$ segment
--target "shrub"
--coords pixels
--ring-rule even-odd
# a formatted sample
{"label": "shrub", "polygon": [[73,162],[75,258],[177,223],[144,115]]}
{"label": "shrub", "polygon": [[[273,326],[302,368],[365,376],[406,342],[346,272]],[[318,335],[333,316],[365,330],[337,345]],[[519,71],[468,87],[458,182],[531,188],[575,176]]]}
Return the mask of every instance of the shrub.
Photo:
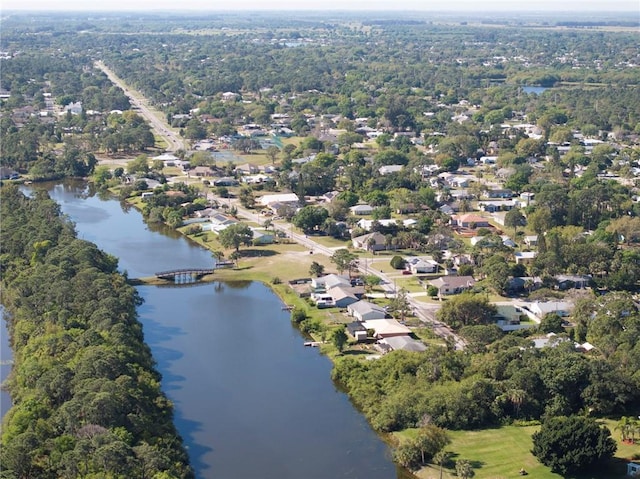
{"label": "shrub", "polygon": [[307,314],[305,310],[298,308],[294,308],[291,312],[291,321],[292,321],[298,324],[307,319]]}
{"label": "shrub", "polygon": [[393,256],[390,262],[390,265],[395,269],[404,269],[406,262],[401,256],[395,255],[397,256]]}

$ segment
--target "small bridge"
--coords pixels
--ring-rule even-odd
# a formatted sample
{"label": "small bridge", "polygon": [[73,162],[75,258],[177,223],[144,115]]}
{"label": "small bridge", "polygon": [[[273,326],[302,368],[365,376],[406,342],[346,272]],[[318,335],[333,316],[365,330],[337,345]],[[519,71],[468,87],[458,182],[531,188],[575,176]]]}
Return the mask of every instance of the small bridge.
{"label": "small bridge", "polygon": [[155,275],[157,278],[177,281],[196,280],[205,275],[212,274],[214,273],[215,269],[189,268],[184,269],[180,269],[160,272],[156,272]]}

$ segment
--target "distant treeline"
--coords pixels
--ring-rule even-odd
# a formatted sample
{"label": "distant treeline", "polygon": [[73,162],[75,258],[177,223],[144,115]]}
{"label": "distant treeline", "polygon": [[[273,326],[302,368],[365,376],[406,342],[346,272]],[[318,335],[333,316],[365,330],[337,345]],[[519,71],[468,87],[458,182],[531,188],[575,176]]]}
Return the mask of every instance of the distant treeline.
{"label": "distant treeline", "polygon": [[61,215],[59,206],[43,191],[28,199],[13,185],[0,189],[2,228],[0,235],[0,267],[3,293],[2,302],[7,313],[7,321],[14,358],[14,366],[6,385],[14,404],[3,420],[0,460],[3,478],[73,478],[77,477],[144,478],[194,478],[194,473],[173,422],[173,407],[160,388],[160,375],[155,369],[150,350],[143,340],[142,326],[137,319],[136,307],[142,302],[136,291],[117,270],[117,259],[101,251],[92,243],[78,239],[72,223]]}
{"label": "distant treeline", "polygon": [[595,27],[638,27],[638,21],[609,20],[611,21],[564,21],[556,22],[556,26],[569,27],[584,27],[588,28]]}

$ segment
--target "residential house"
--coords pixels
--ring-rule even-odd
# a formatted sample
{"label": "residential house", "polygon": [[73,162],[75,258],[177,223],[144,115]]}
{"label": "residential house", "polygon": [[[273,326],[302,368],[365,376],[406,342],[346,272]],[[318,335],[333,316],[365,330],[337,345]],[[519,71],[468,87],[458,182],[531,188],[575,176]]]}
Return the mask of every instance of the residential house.
{"label": "residential house", "polygon": [[386,316],[386,311],[382,307],[367,301],[362,300],[355,303],[353,303],[347,306],[347,312],[357,320],[362,322],[365,321],[379,319],[384,319]]}
{"label": "residential house", "polygon": [[367,329],[362,322],[354,321],[346,325],[348,333],[358,342],[367,341]]}
{"label": "residential house", "polygon": [[210,167],[206,166],[197,166],[189,173],[193,173],[195,177],[203,177],[212,176],[213,173]]}
{"label": "residential house", "polygon": [[389,346],[393,350],[402,350],[414,352],[421,352],[426,351],[427,347],[424,343],[413,338],[408,335],[402,335],[400,336],[393,336],[384,338],[381,342],[383,342]]}
{"label": "residential house", "polygon": [[274,194],[264,195],[258,198],[257,202],[261,205],[265,206],[269,206],[274,203],[286,204],[298,206],[300,202],[299,197],[294,193],[284,193],[282,194]]}
{"label": "residential house", "polygon": [[359,300],[352,291],[350,286],[347,288],[340,286],[336,286],[327,290],[327,294],[331,296],[333,303],[336,307],[345,308],[349,305],[359,301]]}
{"label": "residential house", "polygon": [[415,204],[411,203],[406,203],[398,206],[395,211],[398,214],[402,214],[400,215],[415,213],[418,211],[418,207]]}
{"label": "residential house", "polygon": [[410,271],[414,274],[425,274],[434,273],[438,271],[438,263],[430,257],[408,257],[410,258],[405,258],[406,262],[406,269]]}
{"label": "residential house", "polygon": [[473,228],[486,227],[491,226],[489,222],[486,218],[473,214],[464,214],[460,215],[453,215],[451,218],[451,223],[455,226],[466,228]]}
{"label": "residential house", "polygon": [[247,163],[240,165],[236,166],[235,171],[240,174],[245,175],[249,175],[256,174],[260,172],[259,167],[251,163]]}
{"label": "residential house", "polygon": [[385,175],[393,173],[399,172],[403,169],[403,165],[386,165],[379,168],[378,171],[381,175]]}
{"label": "residential house", "polygon": [[386,239],[384,235],[379,232],[373,232],[352,239],[352,243],[354,248],[361,249],[369,251],[380,251],[386,249]]}
{"label": "residential house", "polygon": [[373,207],[367,204],[360,204],[358,205],[352,206],[350,209],[351,213],[355,215],[369,215],[373,213]]}
{"label": "residential house", "polygon": [[454,215],[455,214],[457,210],[456,210],[451,206],[453,205],[446,204],[442,206],[439,209],[441,212],[450,216]]}
{"label": "residential house", "polygon": [[513,198],[514,194],[512,190],[508,189],[493,189],[486,192],[486,196],[489,198],[502,198],[504,199]]}
{"label": "residential house", "polygon": [[240,95],[236,93],[230,92],[225,92],[221,95],[223,103],[224,102],[232,102],[236,100]]}
{"label": "residential house", "polygon": [[151,158],[152,160],[161,161],[163,162],[165,166],[174,166],[179,161],[178,157],[170,153],[164,153],[162,154]]}
{"label": "residential house", "polygon": [[531,192],[522,192],[519,196],[520,199],[526,202],[527,206],[528,205],[534,200],[535,194]]}
{"label": "residential house", "polygon": [[379,339],[400,336],[407,336],[412,333],[409,328],[396,320],[391,318],[382,318],[378,319],[371,319],[363,321],[363,325],[365,328],[374,330],[375,337]]}
{"label": "residential house", "polygon": [[532,291],[541,288],[543,285],[543,280],[539,277],[513,277],[508,280],[507,287],[506,289],[511,293],[519,293],[525,291]]}
{"label": "residential house", "polygon": [[253,233],[252,244],[257,245],[274,244],[274,234],[271,232],[266,232],[268,231],[252,228]]}
{"label": "residential house", "polygon": [[471,276],[453,276],[447,275],[428,282],[430,284],[438,289],[438,296],[458,294],[470,289],[475,285],[475,279]]}
{"label": "residential house", "polygon": [[482,156],[479,160],[480,163],[484,165],[492,165],[496,164],[498,157],[496,156]]}
{"label": "residential house", "polygon": [[583,289],[589,287],[592,281],[592,277],[589,275],[569,275],[561,274],[554,277],[557,283],[557,288],[561,290],[572,289]]}
{"label": "residential house", "polygon": [[467,189],[454,189],[449,192],[449,194],[453,200],[457,201],[468,200],[473,199],[473,194]]}
{"label": "residential house", "polygon": [[220,186],[228,187],[231,186],[236,186],[240,183],[235,178],[231,177],[222,177],[213,181],[213,185],[217,187]]}
{"label": "residential house", "polygon": [[504,331],[513,331],[533,327],[535,323],[527,321],[522,321],[528,319],[520,307],[511,305],[499,305],[496,307],[497,312],[494,318],[496,325],[500,327]]}
{"label": "residential house", "polygon": [[566,317],[569,316],[574,307],[573,301],[551,301],[541,302],[537,302],[529,303],[523,306],[523,312],[529,316],[533,321],[540,322],[547,314],[554,313],[562,317]]}
{"label": "residential house", "polygon": [[356,223],[361,228],[368,231],[370,230],[374,222],[376,222],[382,226],[385,227],[396,225],[397,221],[394,219],[388,219],[372,220],[363,218]]}
{"label": "residential house", "polygon": [[570,341],[567,337],[559,336],[555,333],[552,332],[542,337],[534,338],[533,341],[535,349],[540,349],[546,347],[557,347],[560,343]]}
{"label": "residential house", "polygon": [[326,193],[321,196],[320,199],[325,202],[328,203],[332,202],[339,194],[339,192],[335,190]]}
{"label": "residential house", "polygon": [[478,206],[481,211],[492,213],[500,211],[508,211],[514,208],[515,204],[514,200],[507,200],[503,201],[479,201]]}
{"label": "residential house", "polygon": [[526,235],[524,238],[524,242],[527,246],[532,247],[536,247],[538,244],[538,235]]}
{"label": "residential house", "polygon": [[528,252],[518,252],[514,253],[514,256],[516,264],[532,264],[535,259],[537,255],[537,252],[530,251]]}
{"label": "residential house", "polygon": [[316,278],[312,278],[311,283],[312,288],[316,291],[327,291],[332,288],[339,286],[344,287],[350,287],[351,285],[350,279],[348,277],[335,274],[327,274],[329,275],[321,276]]}

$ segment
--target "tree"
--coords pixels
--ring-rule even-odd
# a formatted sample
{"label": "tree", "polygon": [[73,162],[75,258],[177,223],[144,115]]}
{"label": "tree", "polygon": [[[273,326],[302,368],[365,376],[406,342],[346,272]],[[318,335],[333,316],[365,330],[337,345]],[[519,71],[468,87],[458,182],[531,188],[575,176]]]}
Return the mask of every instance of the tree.
{"label": "tree", "polygon": [[351,267],[351,263],[356,259],[356,255],[343,248],[336,250],[330,259],[336,266],[339,273],[340,274]]}
{"label": "tree", "polygon": [[342,352],[348,341],[347,335],[343,327],[340,327],[333,332],[332,337],[332,342],[333,344],[339,352]]}
{"label": "tree", "polygon": [[421,455],[422,464],[426,464],[447,445],[451,442],[450,438],[445,430],[433,424],[428,424],[420,428],[416,437],[415,441]]}
{"label": "tree", "polygon": [[370,292],[372,288],[381,284],[382,280],[379,276],[371,274],[364,276],[363,280],[365,288],[368,292]]}
{"label": "tree", "polygon": [[495,306],[490,303],[486,297],[481,297],[468,293],[464,293],[455,296],[448,300],[437,313],[438,320],[444,322],[455,329],[468,325],[474,325],[489,324],[493,322],[493,318],[497,311]]}
{"label": "tree", "polygon": [[218,238],[221,244],[226,248],[234,248],[238,254],[241,244],[250,245],[253,237],[253,231],[246,225],[241,223],[237,223],[229,226],[220,232]]}
{"label": "tree", "polygon": [[291,222],[297,227],[301,229],[306,233],[308,233],[323,225],[329,214],[327,210],[321,207],[309,206],[305,206],[296,213]]}
{"label": "tree", "polygon": [[504,227],[510,227],[514,228],[514,235],[517,234],[518,227],[525,226],[526,220],[524,216],[519,208],[513,208],[505,214],[504,221]]}
{"label": "tree", "polygon": [[469,479],[475,475],[475,473],[472,468],[470,461],[464,459],[460,459],[456,461],[456,475],[464,479]]}
{"label": "tree", "polygon": [[140,155],[133,160],[127,163],[126,167],[128,173],[132,174],[141,173],[143,174],[149,172],[149,166],[148,159],[147,155]]}
{"label": "tree", "polygon": [[309,273],[311,276],[318,277],[324,275],[325,266],[315,261],[313,261],[309,269]]}
{"label": "tree", "polygon": [[213,259],[214,259],[216,264],[220,262],[224,257],[224,252],[220,250],[213,250],[211,254]]}
{"label": "tree", "polygon": [[402,287],[396,294],[394,298],[390,301],[390,310],[398,314],[401,320],[404,320],[406,315],[411,309],[408,297],[407,290]]}
{"label": "tree", "polygon": [[547,313],[542,319],[539,326],[540,331],[544,333],[559,333],[564,331],[563,324],[563,319],[556,313]]}
{"label": "tree", "polygon": [[279,148],[274,145],[272,145],[268,147],[266,151],[266,155],[270,160],[272,164],[275,164],[275,161],[277,157],[280,152]]}
{"label": "tree", "polygon": [[612,458],[617,448],[615,441],[611,438],[611,434],[608,428],[600,425],[592,418],[580,416],[560,416],[548,418],[542,425],[541,429],[532,435],[533,443],[532,452],[541,463],[551,468],[553,472],[559,473],[565,476],[585,470],[592,466],[604,463]]}
{"label": "tree", "polygon": [[394,255],[390,261],[390,265],[395,269],[404,269],[406,262],[401,256],[397,255],[395,257]]}

